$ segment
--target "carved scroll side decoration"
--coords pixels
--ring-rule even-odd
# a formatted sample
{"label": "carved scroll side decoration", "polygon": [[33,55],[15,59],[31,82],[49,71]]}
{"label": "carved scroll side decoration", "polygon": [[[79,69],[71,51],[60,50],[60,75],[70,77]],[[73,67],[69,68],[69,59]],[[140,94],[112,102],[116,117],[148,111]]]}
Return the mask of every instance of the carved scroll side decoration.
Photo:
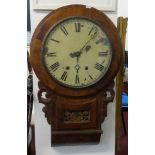
{"label": "carved scroll side decoration", "polygon": [[101,119],[102,123],[107,115],[107,105],[108,103],[113,101],[114,99],[115,94],[114,90],[114,86],[115,84],[113,80],[110,85],[105,89],[102,95],[103,95],[101,102],[102,112]]}
{"label": "carved scroll side decoration", "polygon": [[38,94],[38,98],[39,102],[45,105],[45,108],[44,106],[42,110],[45,114],[46,119],[47,117],[47,122],[50,124],[52,124],[51,111],[52,113],[52,103],[53,103],[51,91],[46,87],[45,87],[41,81],[39,81],[38,84],[39,89]]}
{"label": "carved scroll side decoration", "polygon": [[[106,93],[106,97],[104,99],[105,102],[108,103],[113,101],[114,99],[115,94],[114,90],[114,86],[115,84],[113,80],[112,82],[106,89],[104,93]],[[110,94],[107,94],[108,93]]]}
{"label": "carved scroll side decoration", "polygon": [[90,111],[86,110],[75,111],[69,110],[65,110],[64,113],[64,123],[86,123],[90,122]]}

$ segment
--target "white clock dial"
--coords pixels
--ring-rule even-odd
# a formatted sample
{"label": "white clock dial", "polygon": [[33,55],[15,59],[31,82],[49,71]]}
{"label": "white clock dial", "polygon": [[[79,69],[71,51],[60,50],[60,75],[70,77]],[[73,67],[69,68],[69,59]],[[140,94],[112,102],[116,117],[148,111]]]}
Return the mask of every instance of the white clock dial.
{"label": "white clock dial", "polygon": [[112,50],[110,41],[103,29],[101,29],[99,25],[91,20],[85,18],[73,17],[75,18],[70,18],[63,21],[55,25],[48,33],[44,39],[42,55],[43,62],[49,74],[59,83],[68,87],[76,88],[80,88],[87,87],[97,82],[105,75],[107,71],[110,66],[112,57]]}

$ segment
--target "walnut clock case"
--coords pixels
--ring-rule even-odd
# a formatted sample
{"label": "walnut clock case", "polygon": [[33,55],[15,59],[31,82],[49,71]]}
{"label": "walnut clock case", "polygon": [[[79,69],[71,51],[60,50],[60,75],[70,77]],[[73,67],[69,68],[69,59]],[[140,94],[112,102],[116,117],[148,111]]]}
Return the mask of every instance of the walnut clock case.
{"label": "walnut clock case", "polygon": [[114,96],[114,82],[113,80],[117,73],[120,65],[122,54],[122,45],[116,28],[110,19],[103,13],[93,8],[88,8],[83,5],[70,5],[68,6],[62,7],[48,14],[38,25],[33,35],[30,47],[30,57],[32,66],[39,80],[38,84],[39,88],[38,97],[39,101],[45,105],[43,111],[48,122],[51,126],[51,145],[78,142],[99,142],[102,133],[101,124],[104,120],[107,114],[107,104],[113,100]]}

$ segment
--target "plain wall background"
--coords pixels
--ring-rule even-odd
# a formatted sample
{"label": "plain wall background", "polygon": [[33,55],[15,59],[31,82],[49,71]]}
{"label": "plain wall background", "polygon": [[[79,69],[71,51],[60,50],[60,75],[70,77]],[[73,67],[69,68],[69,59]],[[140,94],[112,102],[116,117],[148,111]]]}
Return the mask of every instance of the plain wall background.
{"label": "plain wall background", "polygon": [[[48,124],[43,112],[42,111],[43,106],[42,104],[38,102],[37,96],[38,88],[38,80],[36,76],[34,74],[34,111],[33,120],[35,124],[35,133],[36,151],[36,155],[52,155],[50,154],[59,155],[64,155],[68,154],[71,155],[101,155],[99,154],[106,155],[114,155],[115,153],[115,102],[111,103],[109,103],[108,108],[108,113],[107,117],[102,125],[103,133],[101,137],[101,142],[97,145],[79,145],[71,146],[51,147],[50,144],[51,137],[50,134],[50,127]],[[117,3],[117,8],[116,12],[106,12],[106,14],[115,24],[116,26],[117,21],[117,17],[121,16],[126,17],[128,16],[127,7],[127,0],[118,0]],[[32,35],[37,25],[42,19],[44,17],[50,12],[48,11],[37,11],[32,9],[32,0],[30,6],[31,27],[31,33]],[[127,43],[127,39],[126,42],[126,49],[128,49]]]}

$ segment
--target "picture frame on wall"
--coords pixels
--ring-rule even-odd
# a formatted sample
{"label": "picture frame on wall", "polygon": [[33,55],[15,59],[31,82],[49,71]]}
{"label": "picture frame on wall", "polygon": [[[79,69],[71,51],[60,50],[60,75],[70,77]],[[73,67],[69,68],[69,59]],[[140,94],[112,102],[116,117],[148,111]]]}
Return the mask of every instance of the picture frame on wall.
{"label": "picture frame on wall", "polygon": [[53,10],[65,5],[76,4],[80,4],[87,5],[89,8],[89,6],[94,7],[97,9],[104,11],[116,11],[116,4],[117,0],[94,0],[96,1],[92,0],[86,0],[88,1],[84,0],[33,0],[33,4],[32,6],[34,10]]}

